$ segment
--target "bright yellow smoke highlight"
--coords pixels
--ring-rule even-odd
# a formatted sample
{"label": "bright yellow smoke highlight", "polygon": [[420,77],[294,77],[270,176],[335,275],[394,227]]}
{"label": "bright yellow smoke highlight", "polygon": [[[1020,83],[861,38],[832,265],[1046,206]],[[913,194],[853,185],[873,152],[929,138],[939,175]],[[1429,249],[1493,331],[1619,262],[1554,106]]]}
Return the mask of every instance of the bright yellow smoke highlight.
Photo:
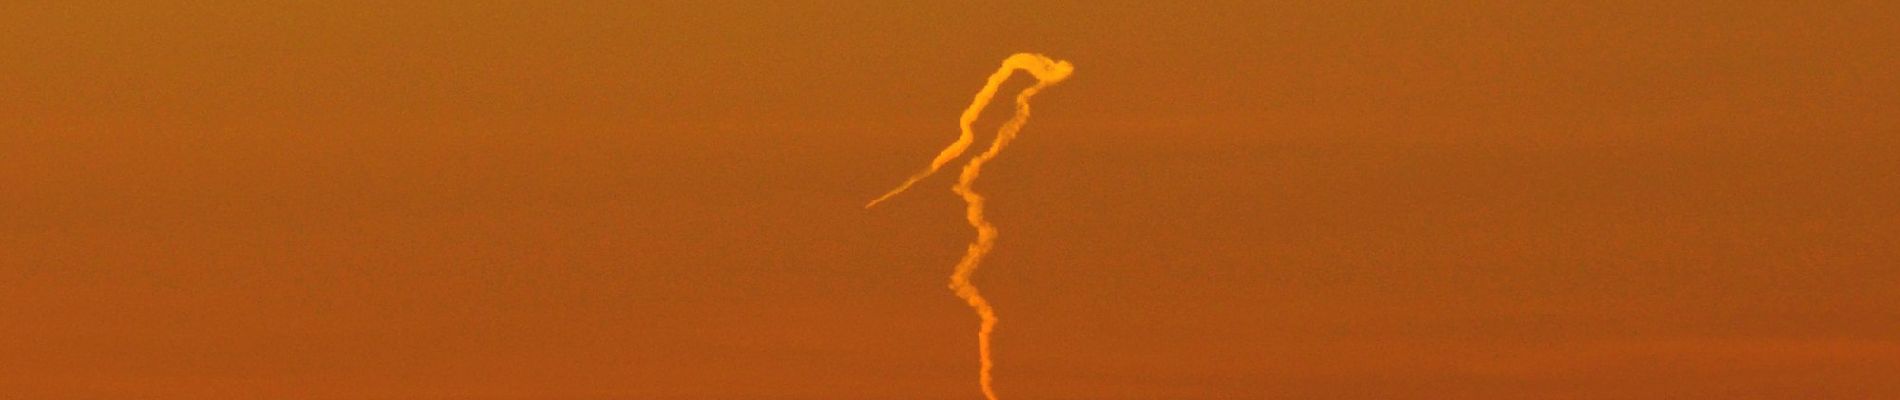
{"label": "bright yellow smoke highlight", "polygon": [[[1028,72],[1038,80],[1036,86],[1024,92],[1033,95],[1035,91],[1063,80],[1073,73],[1073,66],[1067,62],[1054,60],[1039,54],[1017,53],[1004,60],[1000,68],[989,76],[986,82],[960,116],[960,136],[937,156],[927,168],[912,175],[892,190],[866,204],[865,208],[870,208],[906,190],[916,183],[940,170],[943,166],[962,154],[973,143],[974,136],[972,125],[983,110],[990,102],[999,88],[1014,71],[1020,69]],[[1027,110],[1020,106],[1018,110]]]}
{"label": "bright yellow smoke highlight", "polygon": [[966,216],[969,223],[977,232],[977,236],[957,265],[950,279],[949,287],[972,307],[982,321],[978,334],[980,366],[979,373],[980,388],[987,399],[997,400],[992,384],[991,337],[997,322],[993,308],[970,281],[981,260],[993,247],[999,231],[984,218],[985,198],[971,187],[980,174],[982,166],[996,157],[1024,126],[1030,114],[1029,99],[1045,88],[1060,82],[1072,74],[1073,66],[1065,61],[1058,61],[1038,54],[1018,53],[1006,59],[998,70],[992,74],[960,119],[961,136],[934,159],[929,168],[912,176],[890,192],[868,203],[865,207],[869,208],[905,190],[918,181],[929,176],[963,152],[973,140],[971,125],[1001,85],[1015,69],[1026,70],[1039,81],[1016,96],[1016,114],[1002,125],[990,148],[970,160],[962,170],[958,181],[951,189],[967,202]]}

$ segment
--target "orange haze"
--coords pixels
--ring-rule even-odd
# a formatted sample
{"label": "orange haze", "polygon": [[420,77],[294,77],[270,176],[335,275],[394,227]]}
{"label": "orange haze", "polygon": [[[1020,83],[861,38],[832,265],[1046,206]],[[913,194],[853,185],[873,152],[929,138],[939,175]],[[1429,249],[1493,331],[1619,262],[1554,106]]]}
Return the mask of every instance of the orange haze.
{"label": "orange haze", "polygon": [[[10,1],[0,6],[0,393],[21,398],[260,399],[976,399],[974,317],[942,284],[971,234],[948,176],[926,179],[899,201],[860,208],[958,134],[957,114],[1001,56],[1032,50],[1075,62],[1082,73],[1037,99],[1035,120],[976,184],[1003,238],[974,280],[1006,318],[995,334],[997,390],[1007,399],[1617,399],[1900,398],[1900,130],[1900,6],[1884,1],[1767,2],[948,2],[433,2],[89,1]],[[974,124],[981,142],[1009,117],[1008,104],[989,108]],[[1018,93],[1034,79],[1015,77],[999,93]]]}

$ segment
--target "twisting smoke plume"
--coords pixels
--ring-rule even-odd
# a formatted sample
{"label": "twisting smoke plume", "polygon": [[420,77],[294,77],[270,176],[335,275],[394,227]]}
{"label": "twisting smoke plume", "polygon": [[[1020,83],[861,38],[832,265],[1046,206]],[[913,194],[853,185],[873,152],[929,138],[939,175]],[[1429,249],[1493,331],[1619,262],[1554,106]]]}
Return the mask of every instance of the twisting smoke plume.
{"label": "twisting smoke plume", "polygon": [[996,400],[991,372],[994,364],[991,355],[991,337],[997,322],[993,308],[970,281],[981,260],[993,247],[999,231],[984,218],[985,198],[974,190],[972,186],[983,165],[996,157],[1025,125],[1030,113],[1029,99],[1045,88],[1066,79],[1074,70],[1069,62],[1054,60],[1038,54],[1019,53],[1007,58],[979,92],[960,118],[961,136],[934,159],[929,168],[914,175],[890,192],[865,205],[869,208],[905,190],[918,181],[930,175],[963,152],[973,140],[971,125],[996,92],[998,87],[1016,69],[1026,70],[1039,81],[1016,96],[1016,114],[1001,126],[990,148],[970,160],[962,170],[958,182],[951,188],[967,203],[966,218],[978,234],[957,265],[950,279],[949,287],[972,307],[982,321],[978,334],[980,366],[979,373],[980,388],[987,399]]}
{"label": "twisting smoke plume", "polygon": [[974,136],[972,125],[992,99],[999,88],[1014,71],[1020,69],[1028,72],[1038,80],[1036,87],[1024,92],[1033,95],[1033,91],[1060,82],[1073,72],[1073,66],[1067,62],[1054,60],[1040,54],[1018,53],[1007,58],[998,69],[989,76],[986,82],[960,116],[960,136],[936,157],[927,168],[912,175],[892,190],[867,203],[864,207],[868,209],[906,190],[916,183],[940,170],[943,166],[962,154],[973,143]]}

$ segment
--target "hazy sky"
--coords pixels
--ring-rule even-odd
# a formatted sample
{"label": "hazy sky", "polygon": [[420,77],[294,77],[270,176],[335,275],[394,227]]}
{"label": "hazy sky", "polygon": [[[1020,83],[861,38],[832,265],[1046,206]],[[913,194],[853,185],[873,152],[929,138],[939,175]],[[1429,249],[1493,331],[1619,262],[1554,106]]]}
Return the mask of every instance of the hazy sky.
{"label": "hazy sky", "polygon": [[[976,399],[974,317],[943,285],[971,234],[943,175],[869,212],[859,207],[914,171],[957,135],[956,115],[1005,55],[1031,50],[1074,62],[1076,75],[1037,97],[1036,117],[979,181],[1002,238],[976,280],[999,311],[997,390],[1005,399],[1900,398],[1900,391],[1900,88],[1900,7],[1891,2],[1349,2],[1062,2],[1067,3],[733,2],[169,2],[11,1],[0,6],[0,389],[27,398]],[[996,106],[977,125],[988,134],[1009,112]],[[1032,82],[1020,76],[1003,87],[1007,96]]]}

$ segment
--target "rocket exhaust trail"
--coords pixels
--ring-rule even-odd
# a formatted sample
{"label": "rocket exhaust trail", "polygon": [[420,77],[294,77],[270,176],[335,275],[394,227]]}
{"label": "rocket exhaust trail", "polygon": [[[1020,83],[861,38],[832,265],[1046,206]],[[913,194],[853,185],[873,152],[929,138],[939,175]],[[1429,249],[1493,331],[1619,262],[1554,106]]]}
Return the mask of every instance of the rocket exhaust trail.
{"label": "rocket exhaust trail", "polygon": [[1014,71],[1020,69],[1028,72],[1038,80],[1037,88],[1055,84],[1066,78],[1074,69],[1067,61],[1057,61],[1038,54],[1018,53],[1007,58],[998,69],[989,76],[986,83],[974,97],[971,103],[962,113],[959,120],[960,136],[952,143],[940,152],[927,168],[915,173],[892,190],[867,203],[864,208],[868,209],[903,192],[916,183],[940,170],[943,166],[962,154],[974,140],[972,125],[989,103],[999,88]]}
{"label": "rocket exhaust trail", "polygon": [[962,136],[939,154],[929,168],[909,178],[892,191],[867,204],[869,208],[905,190],[916,182],[932,174],[967,149],[973,137],[970,126],[1004,80],[1017,68],[1031,73],[1039,82],[1021,92],[1015,97],[1016,114],[1002,125],[990,148],[969,160],[952,189],[967,203],[966,218],[977,234],[951,276],[949,287],[977,313],[981,320],[978,336],[980,366],[979,373],[980,387],[987,400],[997,400],[992,384],[991,337],[997,321],[993,308],[969,280],[993,246],[999,231],[984,218],[985,198],[971,187],[980,174],[982,166],[995,158],[1025,125],[1030,113],[1029,99],[1040,91],[1065,79],[1073,73],[1073,66],[1065,61],[1057,61],[1038,54],[1018,53],[1005,60],[963,114],[961,120]]}

